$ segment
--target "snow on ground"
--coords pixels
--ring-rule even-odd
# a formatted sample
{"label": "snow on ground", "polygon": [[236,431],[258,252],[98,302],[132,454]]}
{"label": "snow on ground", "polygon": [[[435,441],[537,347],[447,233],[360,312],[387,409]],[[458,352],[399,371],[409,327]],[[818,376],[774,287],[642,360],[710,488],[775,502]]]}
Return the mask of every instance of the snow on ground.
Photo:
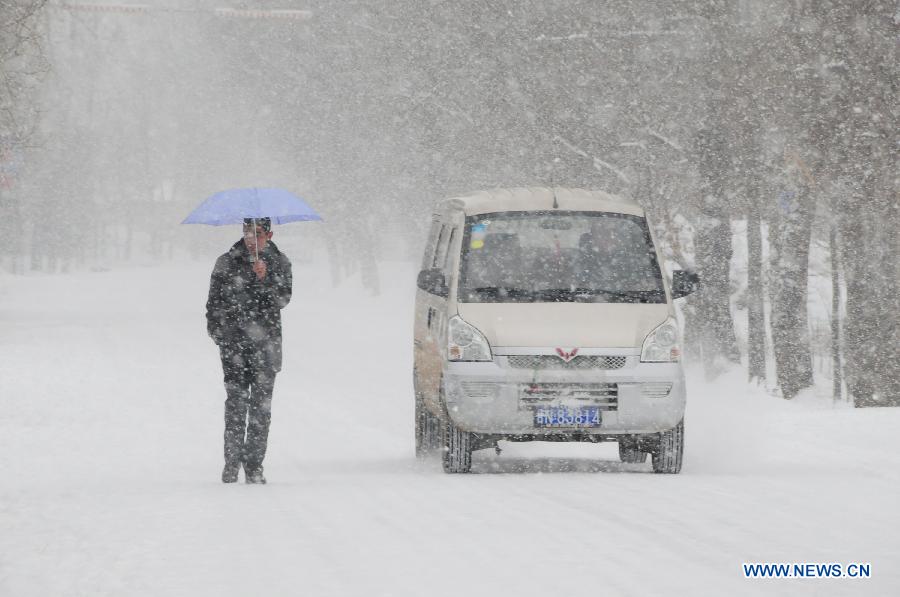
{"label": "snow on ground", "polygon": [[[900,456],[895,449],[900,409],[851,409],[809,394],[789,403],[747,386],[738,371],[709,384],[698,374],[689,375],[686,464],[680,476],[652,475],[648,465],[620,465],[614,445],[506,444],[503,454],[476,452],[475,473],[467,476],[444,476],[436,459],[418,463],[412,455],[411,339],[414,268],[405,262],[385,266],[381,297],[371,298],[352,278],[335,290],[324,267],[296,264],[294,301],[285,312],[286,366],[276,384],[266,486],[220,484],[223,387],[216,350],[205,333],[203,310],[211,263],[53,276],[0,276],[0,596],[94,595],[541,595],[586,593],[612,595],[879,595],[900,594]],[[742,562],[872,562],[872,579],[747,580],[742,575]]]}

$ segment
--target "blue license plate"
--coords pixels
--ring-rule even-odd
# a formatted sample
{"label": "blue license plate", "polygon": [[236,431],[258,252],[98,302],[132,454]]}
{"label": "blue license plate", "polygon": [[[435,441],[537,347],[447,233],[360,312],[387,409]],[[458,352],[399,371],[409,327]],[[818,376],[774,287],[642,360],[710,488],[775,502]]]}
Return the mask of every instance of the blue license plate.
{"label": "blue license plate", "polygon": [[534,411],[534,427],[552,428],[561,427],[571,428],[600,427],[602,419],[600,407],[536,407]]}

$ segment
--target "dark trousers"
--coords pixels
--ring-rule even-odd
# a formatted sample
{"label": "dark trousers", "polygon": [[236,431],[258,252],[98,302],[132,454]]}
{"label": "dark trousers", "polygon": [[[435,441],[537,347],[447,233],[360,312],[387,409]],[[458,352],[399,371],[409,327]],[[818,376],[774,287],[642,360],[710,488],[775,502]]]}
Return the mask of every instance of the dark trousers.
{"label": "dark trousers", "polygon": [[237,465],[243,462],[247,472],[261,467],[265,456],[271,416],[271,402],[276,372],[255,347],[243,345],[220,347],[226,392],[225,411],[224,456],[227,464]]}

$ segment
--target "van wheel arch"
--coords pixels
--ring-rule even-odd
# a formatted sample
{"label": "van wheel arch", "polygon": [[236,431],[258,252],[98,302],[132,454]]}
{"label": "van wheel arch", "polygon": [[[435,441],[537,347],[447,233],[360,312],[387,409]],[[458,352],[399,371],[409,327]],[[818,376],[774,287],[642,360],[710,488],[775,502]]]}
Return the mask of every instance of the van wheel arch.
{"label": "van wheel arch", "polygon": [[418,390],[417,373],[414,367],[414,396],[415,404],[414,423],[415,453],[417,458],[423,458],[438,451],[441,447],[442,434],[441,429],[441,418],[433,414],[427,406],[422,395]]}

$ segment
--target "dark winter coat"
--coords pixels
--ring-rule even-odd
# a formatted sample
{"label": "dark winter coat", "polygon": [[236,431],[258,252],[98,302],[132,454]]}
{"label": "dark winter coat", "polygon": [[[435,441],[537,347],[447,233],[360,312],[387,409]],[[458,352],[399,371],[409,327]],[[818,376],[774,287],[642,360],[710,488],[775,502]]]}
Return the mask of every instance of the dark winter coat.
{"label": "dark winter coat", "polygon": [[292,273],[290,260],[270,241],[258,257],[266,263],[267,275],[260,281],[253,270],[250,253],[242,240],[234,244],[229,251],[218,258],[211,277],[206,315],[208,333],[223,351],[251,351],[259,355],[259,365],[278,372],[282,369],[282,344],[281,311],[290,301],[292,294]]}

